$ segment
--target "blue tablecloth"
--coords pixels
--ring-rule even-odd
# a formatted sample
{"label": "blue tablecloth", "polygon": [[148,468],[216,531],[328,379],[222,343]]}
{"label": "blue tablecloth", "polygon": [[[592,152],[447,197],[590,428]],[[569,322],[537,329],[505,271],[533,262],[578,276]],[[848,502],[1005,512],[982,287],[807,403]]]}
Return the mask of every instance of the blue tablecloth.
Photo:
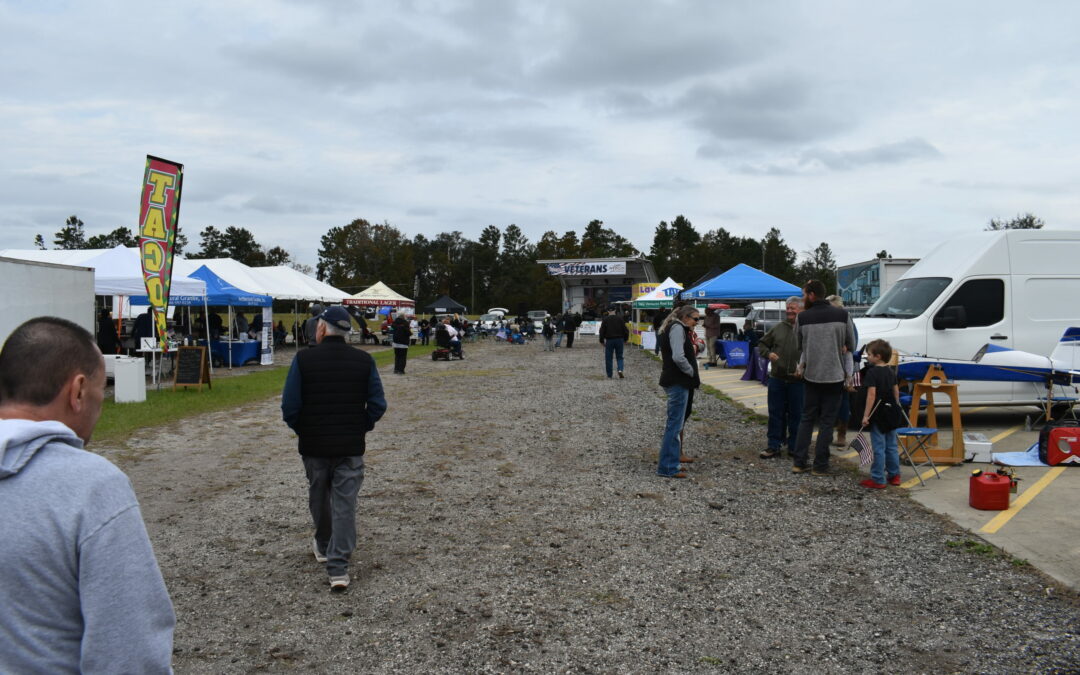
{"label": "blue tablecloth", "polygon": [[[232,342],[212,341],[211,346],[211,353],[220,359],[222,364],[229,365],[229,353],[231,348],[233,366],[240,366],[252,360],[259,362],[260,358],[261,345],[260,341]],[[202,339],[199,343],[205,347],[206,341]]]}

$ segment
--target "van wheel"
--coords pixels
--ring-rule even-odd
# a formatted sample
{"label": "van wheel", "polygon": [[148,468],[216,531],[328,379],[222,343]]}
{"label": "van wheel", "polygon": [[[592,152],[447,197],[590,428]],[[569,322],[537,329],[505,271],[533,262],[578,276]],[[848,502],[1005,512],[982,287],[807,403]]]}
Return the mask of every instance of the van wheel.
{"label": "van wheel", "polygon": [[1066,403],[1052,404],[1050,415],[1050,419],[1056,421],[1063,419],[1067,415],[1068,415],[1073,405]]}

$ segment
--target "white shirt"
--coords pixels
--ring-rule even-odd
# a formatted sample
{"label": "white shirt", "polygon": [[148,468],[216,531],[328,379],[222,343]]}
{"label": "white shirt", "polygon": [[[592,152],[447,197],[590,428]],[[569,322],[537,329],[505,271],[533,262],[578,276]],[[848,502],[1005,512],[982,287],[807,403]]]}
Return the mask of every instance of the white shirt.
{"label": "white shirt", "polygon": [[459,334],[456,328],[451,325],[445,325],[451,340],[457,338]]}

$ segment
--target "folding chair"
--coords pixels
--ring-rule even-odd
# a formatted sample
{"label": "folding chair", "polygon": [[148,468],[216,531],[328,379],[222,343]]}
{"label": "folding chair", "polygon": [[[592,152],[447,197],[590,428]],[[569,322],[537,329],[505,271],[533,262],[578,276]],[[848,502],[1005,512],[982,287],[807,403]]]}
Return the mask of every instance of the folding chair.
{"label": "folding chair", "polygon": [[[919,468],[928,465],[933,469],[936,478],[940,479],[940,475],[928,449],[928,444],[931,438],[939,431],[935,428],[911,427],[896,428],[896,433],[900,442],[898,444],[900,449],[906,460],[915,472],[921,486],[925,486]],[[921,450],[926,458],[924,462],[916,463],[912,455]],[[908,449],[908,441],[914,442],[914,448]]]}
{"label": "folding chair", "polygon": [[1045,391],[1040,391],[1039,399],[1041,403],[1042,412],[1039,417],[1035,420],[1034,424],[1052,421],[1052,413],[1055,407],[1065,408],[1058,419],[1064,419],[1068,417],[1075,421],[1079,421],[1076,414],[1075,407],[1080,400],[1080,393],[1075,386],[1066,387],[1066,385],[1059,384],[1055,385],[1060,387],[1060,395],[1055,394],[1054,386],[1053,382]]}

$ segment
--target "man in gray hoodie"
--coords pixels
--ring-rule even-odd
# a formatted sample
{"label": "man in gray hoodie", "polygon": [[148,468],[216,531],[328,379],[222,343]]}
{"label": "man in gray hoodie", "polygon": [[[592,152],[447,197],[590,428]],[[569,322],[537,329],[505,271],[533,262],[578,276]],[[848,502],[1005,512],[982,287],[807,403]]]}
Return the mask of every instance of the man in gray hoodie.
{"label": "man in gray hoodie", "polygon": [[129,481],[119,469],[103,458],[84,450],[101,412],[105,382],[104,361],[90,333],[65,319],[42,317],[25,322],[12,333],[0,352],[0,606],[0,672],[99,673],[171,673],[172,634],[176,619]]}

